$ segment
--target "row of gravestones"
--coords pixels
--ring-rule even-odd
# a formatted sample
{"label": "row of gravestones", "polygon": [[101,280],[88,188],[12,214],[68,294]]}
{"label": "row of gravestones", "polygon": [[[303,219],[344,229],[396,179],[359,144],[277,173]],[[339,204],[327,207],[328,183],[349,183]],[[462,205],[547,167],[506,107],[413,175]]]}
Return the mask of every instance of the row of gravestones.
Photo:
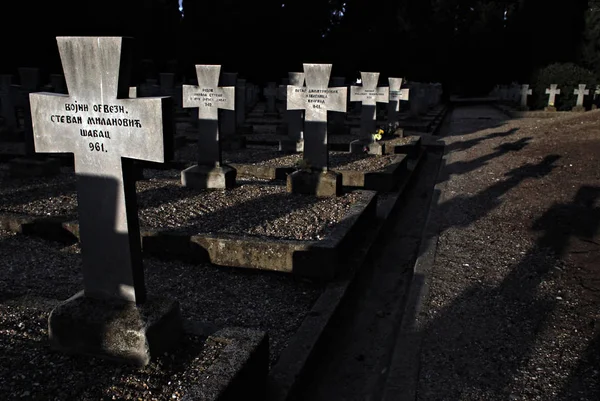
{"label": "row of gravestones", "polygon": [[[533,93],[528,84],[519,85],[514,83],[509,86],[503,85],[495,87],[490,96],[496,97],[502,101],[519,104],[522,109],[527,109],[527,104],[528,96]],[[576,105],[573,107],[573,111],[581,112],[585,111],[584,104],[584,97],[590,94],[589,89],[586,89],[587,84],[579,84],[578,88],[574,89],[574,94],[577,95]],[[545,92],[548,96],[548,104],[545,110],[548,111],[556,111],[555,103],[556,99],[556,96],[561,94],[561,90],[559,89],[557,84],[551,84],[549,89],[548,87]],[[593,95],[594,98],[600,94],[600,85],[598,85]]]}
{"label": "row of gravestones", "polygon": [[[135,160],[163,163],[172,157],[170,146],[174,132],[173,97],[134,97],[129,82],[133,52],[129,37],[58,37],[57,41],[69,94],[51,93],[29,93],[29,101],[35,151],[43,153],[73,153],[77,177],[79,233],[82,257],[84,290],[53,309],[48,320],[51,344],[56,349],[99,356],[144,365],[149,362],[151,355],[160,354],[176,344],[181,331],[179,304],[172,300],[148,297],[145,290],[133,164]],[[288,85],[286,89],[287,110],[302,111],[306,144],[304,157],[314,168],[290,174],[287,188],[293,192],[314,192],[316,188],[331,186],[334,193],[341,189],[341,175],[328,171],[327,132],[328,111],[345,112],[348,95],[347,87],[329,87],[331,64],[304,64],[305,86]],[[208,131],[212,137],[203,139],[197,164],[214,168],[220,163],[218,109],[235,109],[235,86],[219,86],[220,66],[196,66],[198,85],[183,85],[182,90],[182,107],[198,109],[199,124],[205,137]],[[391,81],[391,88],[377,88],[378,74],[363,73],[361,86],[351,86],[349,98],[362,102],[365,110],[379,101],[398,101],[402,96],[400,79]]]}

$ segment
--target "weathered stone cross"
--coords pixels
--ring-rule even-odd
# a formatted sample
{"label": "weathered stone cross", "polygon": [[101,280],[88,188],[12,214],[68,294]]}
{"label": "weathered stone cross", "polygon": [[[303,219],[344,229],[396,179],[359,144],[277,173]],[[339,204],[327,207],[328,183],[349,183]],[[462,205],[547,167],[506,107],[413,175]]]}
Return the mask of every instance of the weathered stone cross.
{"label": "weathered stone cross", "polygon": [[577,99],[576,104],[577,107],[582,107],[584,102],[584,96],[589,95],[589,89],[586,89],[586,84],[579,84],[577,88],[574,90],[574,94],[577,95]]}
{"label": "weathered stone cross", "polygon": [[287,89],[287,110],[305,110],[304,143],[303,159],[314,169],[327,170],[328,166],[327,131],[327,111],[346,112],[347,88],[343,87],[328,88],[329,79],[332,68],[332,64],[303,64],[305,75],[306,87],[300,87],[289,85]]}
{"label": "weathered stone cross", "polygon": [[350,101],[362,103],[360,135],[364,138],[370,139],[376,128],[376,103],[389,103],[389,87],[377,87],[380,73],[371,72],[361,72],[362,86],[351,86],[351,90]]}
{"label": "weathered stone cross", "polygon": [[276,111],[275,103],[279,92],[275,82],[268,82],[267,86],[263,91],[264,96],[267,98],[267,112],[270,113],[275,113]]}
{"label": "weathered stone cross", "polygon": [[173,127],[170,98],[146,98],[128,99],[132,52],[131,39],[118,37],[58,37],[57,40],[69,95],[50,93],[34,93],[30,95],[35,147],[36,152],[74,153],[77,177],[79,229],[82,253],[84,293],[86,297],[108,300],[117,300],[141,303],[146,299],[133,169],[133,159],[163,163],[169,155]]}
{"label": "weathered stone cross", "polygon": [[545,93],[549,95],[548,104],[549,107],[554,107],[555,105],[555,97],[561,93],[561,90],[557,88],[558,84],[552,84],[549,86],[551,87],[546,89]]}
{"label": "weathered stone cross", "polygon": [[523,84],[521,87],[521,106],[523,107],[527,107],[527,101],[528,95],[530,95],[532,94],[532,90],[530,89],[528,84]]}
{"label": "weathered stone cross", "polygon": [[218,109],[231,110],[235,109],[235,86],[218,87],[221,65],[195,65],[198,84],[197,86],[191,85],[183,85],[183,108],[198,108],[199,127],[198,146],[198,164],[213,167],[219,167],[221,163],[221,151],[219,134]]}
{"label": "weathered stone cross", "polygon": [[388,123],[393,124],[397,122],[398,114],[400,110],[400,101],[402,100],[406,101],[409,100],[409,89],[407,88],[401,89],[403,78],[397,78],[389,77],[389,92],[388,115]]}

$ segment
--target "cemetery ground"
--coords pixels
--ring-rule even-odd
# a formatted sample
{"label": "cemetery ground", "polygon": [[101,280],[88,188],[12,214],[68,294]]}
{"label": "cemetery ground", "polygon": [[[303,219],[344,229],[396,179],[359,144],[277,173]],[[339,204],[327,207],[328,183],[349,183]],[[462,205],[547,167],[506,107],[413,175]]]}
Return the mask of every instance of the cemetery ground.
{"label": "cemetery ground", "polygon": [[[283,273],[213,266],[206,262],[188,262],[145,255],[144,263],[149,294],[178,298],[186,321],[202,322],[181,340],[181,347],[140,369],[84,356],[70,356],[48,349],[47,317],[52,308],[81,289],[81,259],[76,239],[67,229],[60,241],[15,233],[6,222],[0,238],[0,262],[3,273],[0,279],[0,390],[9,399],[184,399],[188,383],[202,383],[227,343],[227,338],[208,337],[219,328],[229,326],[256,328],[269,332],[270,379],[283,378],[271,399],[280,399],[289,392],[304,400],[437,400],[441,399],[496,400],[598,400],[600,393],[599,329],[600,274],[597,268],[600,218],[599,112],[513,120],[487,105],[454,108],[441,131],[446,151],[438,174],[439,152],[431,148],[417,176],[376,240],[357,275],[345,274],[328,284]],[[189,221],[202,221],[209,229],[258,235],[311,240],[328,234],[331,224],[342,219],[352,199],[311,201],[293,205],[300,219],[290,222],[277,207],[277,183],[250,177],[241,178],[228,197],[214,190],[206,203],[194,203],[194,192],[177,186],[178,170],[146,170],[137,185],[141,225],[190,229]],[[4,212],[74,217],[76,200],[73,176],[68,180],[30,178],[1,188]],[[277,225],[263,225],[251,215],[252,204],[243,208],[244,192],[269,197]],[[308,357],[301,335],[324,337]],[[335,203],[325,216],[318,213],[320,202]],[[212,221],[210,215],[219,204],[226,206]],[[293,365],[309,366],[296,378]],[[341,305],[332,316],[327,302]],[[384,204],[389,195],[379,194],[378,204]],[[63,168],[63,178],[69,177],[69,168]],[[181,211],[192,209],[193,215],[182,215]]]}

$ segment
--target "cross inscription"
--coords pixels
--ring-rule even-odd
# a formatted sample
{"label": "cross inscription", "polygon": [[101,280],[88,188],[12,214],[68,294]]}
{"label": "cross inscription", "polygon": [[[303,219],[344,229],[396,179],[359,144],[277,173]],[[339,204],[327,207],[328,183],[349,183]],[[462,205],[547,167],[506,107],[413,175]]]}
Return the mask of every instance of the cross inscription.
{"label": "cross inscription", "polygon": [[174,129],[169,98],[128,98],[132,55],[132,39],[117,37],[58,37],[57,41],[69,94],[45,93],[30,93],[35,150],[44,153],[74,153],[77,181],[79,228],[83,267],[84,292],[87,297],[121,300],[140,303],[145,301],[145,292],[133,170],[133,159],[162,163],[170,154],[171,135]]}
{"label": "cross inscription", "polygon": [[578,96],[577,97],[576,106],[581,107],[583,106],[584,100],[584,96],[589,95],[589,89],[586,89],[586,84],[579,84],[577,88],[574,90],[574,94]]}
{"label": "cross inscription", "polygon": [[562,92],[557,88],[558,84],[552,84],[549,86],[551,87],[546,89],[545,93],[549,95],[548,103],[548,107],[549,106],[554,108],[556,95],[558,95]]}
{"label": "cross inscription", "polygon": [[219,167],[221,164],[221,154],[219,133],[218,112],[219,109],[228,110],[235,110],[235,86],[218,87],[221,65],[195,65],[198,84],[197,86],[191,85],[183,85],[183,108],[198,108],[199,127],[198,148],[198,164]]}
{"label": "cross inscription", "polygon": [[345,87],[328,88],[329,79],[332,68],[331,64],[305,64],[304,68],[306,87],[300,87],[289,85],[287,89],[287,110],[305,110],[305,122],[304,149],[303,158],[315,169],[327,170],[328,164],[327,135],[327,111],[346,112],[347,91]]}

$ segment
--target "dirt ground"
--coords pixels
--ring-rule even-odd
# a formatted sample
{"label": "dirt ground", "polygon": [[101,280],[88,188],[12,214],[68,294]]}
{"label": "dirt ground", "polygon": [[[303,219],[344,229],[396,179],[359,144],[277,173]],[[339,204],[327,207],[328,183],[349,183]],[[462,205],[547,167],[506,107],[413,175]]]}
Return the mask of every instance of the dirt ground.
{"label": "dirt ground", "polygon": [[447,147],[446,165],[442,168],[438,186],[441,196],[432,216],[439,228],[438,246],[426,313],[420,319],[423,336],[417,400],[600,400],[600,111],[541,120],[535,119],[510,120],[496,109],[485,106],[470,106],[454,109],[444,141]]}

